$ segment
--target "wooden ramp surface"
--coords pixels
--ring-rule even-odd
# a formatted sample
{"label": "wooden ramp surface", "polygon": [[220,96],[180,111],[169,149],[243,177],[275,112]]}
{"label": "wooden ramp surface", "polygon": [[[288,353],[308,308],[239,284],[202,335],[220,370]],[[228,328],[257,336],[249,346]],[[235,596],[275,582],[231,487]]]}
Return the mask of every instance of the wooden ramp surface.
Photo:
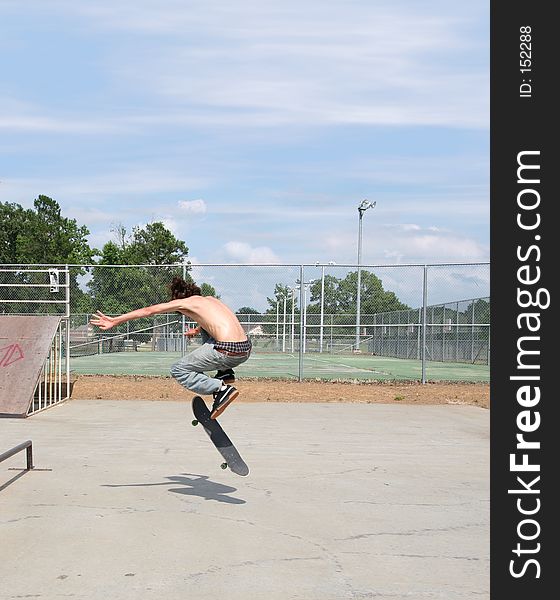
{"label": "wooden ramp surface", "polygon": [[36,385],[38,381],[44,364],[49,354],[51,344],[56,333],[61,319],[59,316],[10,316],[2,315],[0,319],[0,417],[25,417],[33,397]]}

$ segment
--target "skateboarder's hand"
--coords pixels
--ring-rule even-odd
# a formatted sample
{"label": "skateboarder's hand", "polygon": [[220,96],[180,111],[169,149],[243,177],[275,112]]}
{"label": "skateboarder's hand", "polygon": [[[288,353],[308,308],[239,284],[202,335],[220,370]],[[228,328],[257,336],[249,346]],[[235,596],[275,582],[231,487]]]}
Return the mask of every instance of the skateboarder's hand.
{"label": "skateboarder's hand", "polygon": [[95,316],[90,320],[91,324],[98,327],[103,330],[111,329],[115,324],[115,318],[104,315],[101,311],[97,311]]}
{"label": "skateboarder's hand", "polygon": [[187,328],[184,333],[185,336],[189,337],[193,337],[197,335],[200,331],[199,327],[194,327],[196,328]]}

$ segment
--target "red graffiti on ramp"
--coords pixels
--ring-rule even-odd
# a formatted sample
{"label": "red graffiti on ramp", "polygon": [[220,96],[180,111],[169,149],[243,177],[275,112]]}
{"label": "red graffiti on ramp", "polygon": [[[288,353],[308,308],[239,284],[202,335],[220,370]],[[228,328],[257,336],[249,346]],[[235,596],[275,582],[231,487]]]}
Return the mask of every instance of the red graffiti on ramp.
{"label": "red graffiti on ramp", "polygon": [[16,343],[2,348],[0,348],[0,368],[6,367],[15,362],[24,358],[23,352],[20,346]]}

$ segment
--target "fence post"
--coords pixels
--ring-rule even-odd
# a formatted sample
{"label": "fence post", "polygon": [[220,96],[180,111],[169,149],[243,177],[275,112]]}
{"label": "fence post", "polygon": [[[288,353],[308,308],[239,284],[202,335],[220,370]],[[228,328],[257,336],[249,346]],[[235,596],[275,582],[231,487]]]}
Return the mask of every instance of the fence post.
{"label": "fence post", "polygon": [[445,352],[446,350],[446,324],[445,320],[446,314],[446,306],[444,303],[443,307],[442,324],[442,357],[441,359],[444,363],[446,360]]}
{"label": "fence post", "polygon": [[332,355],[333,352],[333,348],[334,340],[333,336],[334,320],[334,316],[331,312],[330,318],[331,316],[330,331],[330,350],[329,350]]}
{"label": "fence post", "polygon": [[456,362],[458,362],[459,356],[459,335],[460,329],[459,308],[459,302],[457,302],[456,305],[456,345],[455,358]]}
{"label": "fence post", "polygon": [[292,296],[292,302],[291,325],[291,352],[293,355],[294,351],[295,325],[295,288],[291,288]]}
{"label": "fence post", "polygon": [[70,281],[70,273],[69,266],[67,263],[65,266],[65,282],[66,286],[65,291],[65,311],[64,318],[70,319],[71,307]]}
{"label": "fence post", "polygon": [[70,282],[70,272],[69,265],[65,264],[65,281],[66,285],[65,296],[65,358],[66,393],[66,397],[69,398],[71,389],[70,384],[70,323],[71,305]]}
{"label": "fence post", "polygon": [[426,384],[426,338],[427,316],[427,265],[424,265],[423,282],[422,326],[422,344],[421,349],[422,371],[422,384]]}
{"label": "fence post", "polygon": [[421,350],[421,346],[422,324],[422,308],[418,309],[418,317],[417,322],[418,320],[417,326],[418,330],[417,337],[417,347],[416,358],[417,360],[421,360],[422,354]]}
{"label": "fence post", "polygon": [[325,281],[325,267],[326,266],[322,265],[321,288],[321,297],[320,320],[320,333],[319,352],[322,353],[323,351],[323,339],[324,317],[324,303]]}
{"label": "fence post", "polygon": [[491,329],[489,326],[488,328],[488,332],[487,351],[487,365],[490,366],[491,357],[490,350]]}
{"label": "fence post", "polygon": [[475,341],[474,343],[475,325],[475,302],[473,299],[472,303],[471,320],[471,364],[474,364],[475,359],[474,354],[474,349]]}
{"label": "fence post", "polygon": [[304,267],[302,264],[300,267],[300,334],[299,361],[298,380],[301,382],[303,379],[303,359],[304,337],[305,334],[304,329],[304,304],[305,300],[304,283]]}
{"label": "fence post", "polygon": [[[181,345],[180,343],[181,349],[181,354],[183,358],[186,353],[187,338],[185,334],[186,328],[186,316],[182,313],[181,322]],[[184,263],[182,266],[182,276],[183,280],[186,280],[186,266]]]}
{"label": "fence post", "polygon": [[431,348],[431,352],[429,356],[430,360],[435,360],[434,341],[434,325],[435,319],[434,312],[435,308],[433,305],[431,308],[431,318],[430,320],[431,324],[430,328]]}

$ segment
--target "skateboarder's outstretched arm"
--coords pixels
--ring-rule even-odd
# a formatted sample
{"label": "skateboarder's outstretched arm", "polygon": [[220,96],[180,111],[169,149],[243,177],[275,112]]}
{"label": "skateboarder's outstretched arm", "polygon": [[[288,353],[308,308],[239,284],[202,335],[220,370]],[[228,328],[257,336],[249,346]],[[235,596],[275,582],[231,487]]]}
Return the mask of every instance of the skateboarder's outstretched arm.
{"label": "skateboarder's outstretched arm", "polygon": [[106,330],[123,323],[132,320],[151,316],[157,314],[177,312],[182,309],[188,309],[189,299],[178,299],[168,302],[154,305],[135,310],[116,317],[109,317],[100,311],[96,311],[96,315],[90,320],[91,324],[98,327],[103,330]]}

